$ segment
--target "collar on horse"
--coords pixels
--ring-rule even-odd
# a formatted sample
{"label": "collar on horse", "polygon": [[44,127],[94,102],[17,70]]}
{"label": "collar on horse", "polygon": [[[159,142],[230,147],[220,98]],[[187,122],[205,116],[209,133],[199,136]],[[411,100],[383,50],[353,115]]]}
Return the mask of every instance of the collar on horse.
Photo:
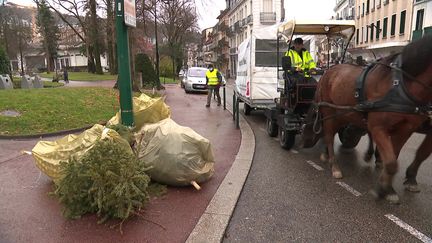
{"label": "collar on horse", "polygon": [[[390,65],[379,62],[372,63],[365,67],[361,74],[356,81],[355,97],[358,103],[354,109],[361,112],[377,111],[390,112],[407,113],[423,115],[430,115],[431,110],[431,106],[422,104],[414,97],[408,91],[404,81],[404,75],[416,82],[418,82],[428,89],[432,89],[431,87],[416,79],[401,69],[402,63],[402,56],[400,53]],[[377,100],[367,101],[365,93],[365,81],[369,72],[376,65],[384,65],[391,68],[393,79],[393,86],[387,93],[385,96]]]}

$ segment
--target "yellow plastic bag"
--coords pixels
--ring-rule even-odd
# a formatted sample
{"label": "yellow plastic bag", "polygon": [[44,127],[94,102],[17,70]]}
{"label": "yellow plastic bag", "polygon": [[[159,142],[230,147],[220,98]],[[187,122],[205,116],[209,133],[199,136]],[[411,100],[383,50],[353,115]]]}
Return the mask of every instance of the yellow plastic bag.
{"label": "yellow plastic bag", "polygon": [[[141,96],[133,98],[133,113],[134,117],[135,127],[133,131],[139,131],[145,123],[155,123],[167,118],[170,117],[171,112],[169,107],[164,102],[163,97],[156,98],[152,98],[142,93]],[[120,115],[118,111],[117,114],[107,122],[107,126],[112,125],[116,125],[120,123]]]}
{"label": "yellow plastic bag", "polygon": [[59,163],[62,161],[68,161],[71,156],[80,157],[93,147],[98,140],[103,139],[113,139],[123,146],[128,148],[132,151],[127,141],[126,141],[115,131],[98,124],[78,135],[68,135],[56,141],[39,141],[32,150],[32,154],[35,160],[36,166],[45,174],[55,181],[61,177]]}
{"label": "yellow plastic bag", "polygon": [[173,186],[183,186],[190,185],[192,181],[200,183],[206,181],[211,178],[214,173],[214,158],[211,146],[210,141],[195,132],[191,128],[181,126],[177,124],[172,120],[168,118],[157,123],[145,125],[139,132],[135,134],[136,144],[135,144],[139,159],[149,168],[148,173],[153,180],[160,183]]}

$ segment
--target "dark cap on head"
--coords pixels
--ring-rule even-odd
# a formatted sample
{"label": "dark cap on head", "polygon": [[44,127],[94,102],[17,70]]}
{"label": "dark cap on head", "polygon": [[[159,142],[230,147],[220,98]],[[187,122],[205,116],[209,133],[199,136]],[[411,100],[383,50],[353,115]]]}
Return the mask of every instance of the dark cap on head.
{"label": "dark cap on head", "polygon": [[296,44],[303,44],[303,39],[301,38],[296,38],[293,43]]}
{"label": "dark cap on head", "polygon": [[209,64],[208,67],[209,69],[214,67],[213,64]]}

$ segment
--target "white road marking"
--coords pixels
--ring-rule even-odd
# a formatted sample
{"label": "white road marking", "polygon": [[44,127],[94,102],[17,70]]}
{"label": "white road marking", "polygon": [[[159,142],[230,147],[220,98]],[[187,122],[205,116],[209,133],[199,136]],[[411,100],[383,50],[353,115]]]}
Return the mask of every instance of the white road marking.
{"label": "white road marking", "polygon": [[306,163],[307,163],[317,170],[319,171],[323,171],[324,169],[320,166],[313,162],[309,160],[307,160]]}
{"label": "white road marking", "polygon": [[357,197],[361,196],[361,193],[356,190],[347,184],[343,182],[342,182],[339,181],[335,183],[339,185],[351,193],[355,196]]}
{"label": "white road marking", "polygon": [[431,243],[432,241],[432,239],[420,232],[397,217],[391,214],[386,214],[385,217],[386,217],[392,221],[400,227],[404,229],[410,233],[412,235],[421,241]]}
{"label": "white road marking", "polygon": [[295,154],[298,154],[300,152],[296,151],[298,150],[292,149],[290,151]]}

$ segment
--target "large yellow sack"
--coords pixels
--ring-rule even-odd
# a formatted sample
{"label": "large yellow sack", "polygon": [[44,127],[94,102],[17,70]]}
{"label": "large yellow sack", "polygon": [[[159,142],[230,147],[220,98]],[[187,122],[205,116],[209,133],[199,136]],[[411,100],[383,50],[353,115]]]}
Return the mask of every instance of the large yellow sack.
{"label": "large yellow sack", "polygon": [[72,155],[78,159],[94,146],[98,140],[108,138],[113,139],[124,147],[131,149],[127,141],[121,138],[121,137],[116,131],[104,127],[104,126],[96,124],[91,128],[78,135],[68,135],[56,141],[39,141],[32,150],[32,154],[35,160],[36,166],[45,174],[55,181],[61,177],[59,163],[62,161],[68,161]]}
{"label": "large yellow sack", "polygon": [[193,181],[200,183],[209,179],[214,173],[214,158],[211,146],[210,141],[195,132],[191,128],[181,126],[177,124],[169,118],[156,123],[145,125],[139,132],[135,134],[136,143],[135,144],[139,159],[145,164],[145,167],[150,168],[147,172],[154,181],[164,184],[174,186],[184,186],[189,185]]}
{"label": "large yellow sack", "polygon": [[[152,98],[142,93],[141,96],[133,98],[133,111],[135,126],[134,131],[139,131],[144,124],[149,123],[155,123],[167,118],[170,117],[171,112],[169,107],[164,102],[163,97],[156,98]],[[119,111],[117,114],[107,122],[107,126],[111,125],[115,125],[119,124],[121,120]]]}

